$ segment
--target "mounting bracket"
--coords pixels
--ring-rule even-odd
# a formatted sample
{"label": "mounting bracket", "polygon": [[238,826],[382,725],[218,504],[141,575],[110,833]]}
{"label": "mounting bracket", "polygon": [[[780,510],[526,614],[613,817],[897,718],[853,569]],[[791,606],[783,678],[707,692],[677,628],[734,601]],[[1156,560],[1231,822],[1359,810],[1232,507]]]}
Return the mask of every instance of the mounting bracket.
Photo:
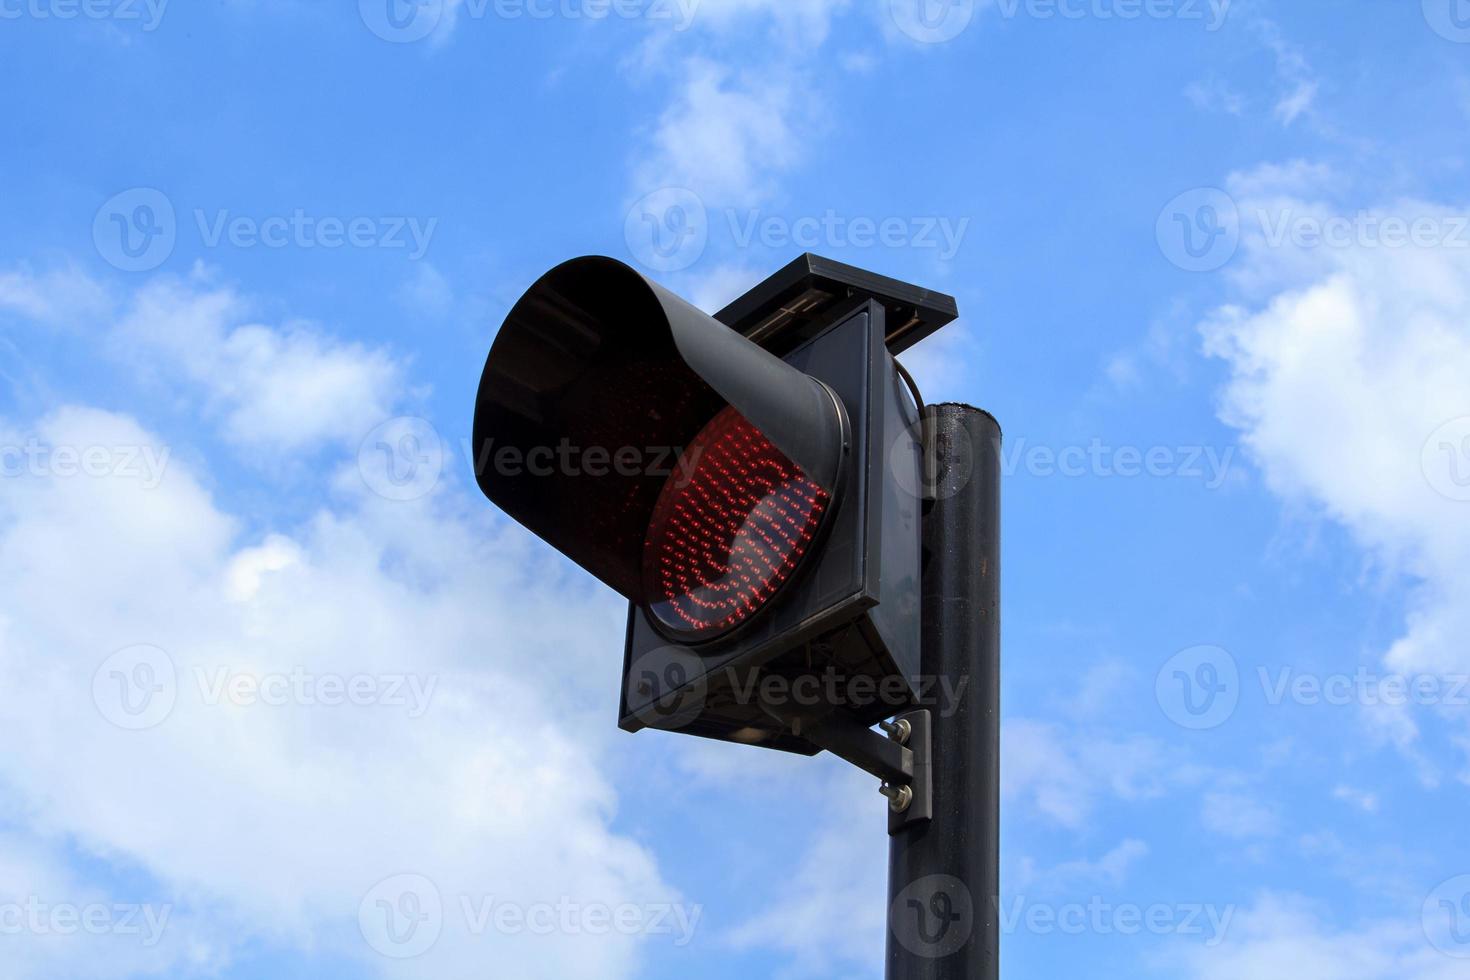
{"label": "mounting bracket", "polygon": [[881,723],[886,735],[879,734],[840,708],[818,718],[787,706],[765,703],[766,710],[793,730],[794,734],[828,751],[881,780],[880,793],[889,799],[889,834],[893,835],[916,823],[933,819],[931,715],[929,709],[917,709],[899,715],[891,722]]}

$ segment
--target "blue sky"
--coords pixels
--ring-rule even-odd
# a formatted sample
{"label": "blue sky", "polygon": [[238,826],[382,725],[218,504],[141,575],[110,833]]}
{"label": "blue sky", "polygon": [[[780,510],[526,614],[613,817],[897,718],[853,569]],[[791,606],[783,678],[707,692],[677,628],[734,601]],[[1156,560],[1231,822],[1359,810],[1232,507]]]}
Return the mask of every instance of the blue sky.
{"label": "blue sky", "polygon": [[1470,976],[1470,725],[1470,5],[1463,0],[1052,0],[430,0],[0,1],[0,446],[0,722],[12,746],[0,761],[0,969],[6,978],[878,977],[886,911],[884,811],[871,781],[837,763],[615,728],[622,608],[612,595],[484,505],[463,450],[482,359],[507,308],[545,268],[579,253],[617,256],[713,310],[806,249],[955,294],[963,319],[905,356],[928,397],[987,407],[1005,425],[1003,975],[1438,980]]}

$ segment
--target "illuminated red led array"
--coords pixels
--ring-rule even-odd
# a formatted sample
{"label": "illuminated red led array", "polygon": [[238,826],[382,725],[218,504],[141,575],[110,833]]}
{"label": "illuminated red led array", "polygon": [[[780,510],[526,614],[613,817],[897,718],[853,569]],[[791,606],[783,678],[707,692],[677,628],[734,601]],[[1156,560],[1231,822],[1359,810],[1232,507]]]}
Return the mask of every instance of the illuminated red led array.
{"label": "illuminated red led array", "polygon": [[810,479],[746,419],[732,408],[725,408],[692,442],[657,500],[644,549],[644,576],[650,610],[666,625],[682,632],[715,632],[730,628],[748,618],[770,599],[793,572],[809,548],[829,501],[829,493]]}

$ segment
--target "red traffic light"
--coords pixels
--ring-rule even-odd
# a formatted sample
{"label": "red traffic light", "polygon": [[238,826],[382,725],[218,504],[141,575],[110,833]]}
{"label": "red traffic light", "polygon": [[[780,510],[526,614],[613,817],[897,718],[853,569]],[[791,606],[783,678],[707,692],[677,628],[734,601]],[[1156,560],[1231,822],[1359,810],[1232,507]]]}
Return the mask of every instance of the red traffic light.
{"label": "red traffic light", "polygon": [[[651,726],[796,752],[816,753],[821,746],[800,733],[827,711],[867,725],[911,706],[919,666],[921,454],[919,414],[889,352],[953,319],[953,299],[813,256],[803,256],[714,317],[609,257],[586,257],[561,264],[539,278],[511,309],[487,356],[477,397],[472,439],[477,481],[487,497],[514,519],[629,600],[619,724],[630,731]],[[820,686],[822,704],[801,705],[801,719],[783,719],[766,682]]]}
{"label": "red traffic light", "polygon": [[812,546],[833,496],[786,456],[755,426],[735,409],[725,408],[693,439],[677,472],[668,478],[655,506],[643,553],[646,605],[659,627],[690,642],[710,639],[734,629],[762,608],[795,573]]}

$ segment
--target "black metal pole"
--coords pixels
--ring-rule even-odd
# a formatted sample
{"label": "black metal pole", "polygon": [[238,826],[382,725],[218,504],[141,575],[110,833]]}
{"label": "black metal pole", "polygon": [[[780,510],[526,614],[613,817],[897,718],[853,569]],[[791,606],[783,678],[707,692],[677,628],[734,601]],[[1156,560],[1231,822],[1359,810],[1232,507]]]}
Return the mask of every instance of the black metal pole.
{"label": "black metal pole", "polygon": [[999,980],[999,711],[1000,427],[990,414],[965,405],[945,404],[929,408],[936,466],[932,499],[923,520],[922,637],[921,670],[931,685],[927,706],[933,715],[933,820],[900,831],[891,838],[886,980]]}

